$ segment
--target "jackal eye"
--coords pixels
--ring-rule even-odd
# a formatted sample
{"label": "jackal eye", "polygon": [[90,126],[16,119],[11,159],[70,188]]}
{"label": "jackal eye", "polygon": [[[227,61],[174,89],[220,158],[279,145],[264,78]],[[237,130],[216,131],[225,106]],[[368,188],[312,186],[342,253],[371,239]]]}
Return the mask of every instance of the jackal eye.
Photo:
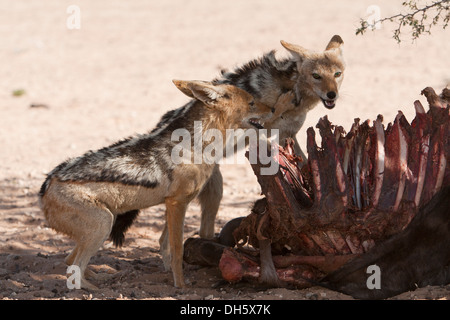
{"label": "jackal eye", "polygon": [[313,78],[316,79],[321,79],[321,76],[317,73],[312,73]]}
{"label": "jackal eye", "polygon": [[335,76],[336,78],[341,76],[342,72],[337,72],[334,74],[334,78]]}
{"label": "jackal eye", "polygon": [[256,104],[255,103],[253,100],[249,102],[249,106],[252,107]]}

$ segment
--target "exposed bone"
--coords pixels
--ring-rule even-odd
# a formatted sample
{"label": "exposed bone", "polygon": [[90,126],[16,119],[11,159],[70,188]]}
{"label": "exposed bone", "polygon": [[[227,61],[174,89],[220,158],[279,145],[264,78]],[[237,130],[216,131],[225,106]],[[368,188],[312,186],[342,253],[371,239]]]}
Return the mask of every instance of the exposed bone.
{"label": "exposed bone", "polygon": [[408,149],[405,133],[403,131],[400,124],[400,119],[404,115],[399,111],[395,121],[397,121],[398,125],[399,145],[400,152],[399,159],[400,175],[399,179],[400,181],[398,187],[397,196],[393,208],[394,213],[398,210],[403,194],[405,186],[406,177],[408,169],[407,163]]}
{"label": "exposed bone", "polygon": [[448,111],[445,109],[430,109],[432,117],[432,131],[430,139],[430,145],[428,157],[428,161],[426,171],[427,172],[424,184],[425,185],[423,193],[424,201],[429,201],[436,192],[441,188],[447,166],[447,162],[445,152],[445,147],[448,143],[449,136]]}
{"label": "exposed bone", "polygon": [[361,125],[359,126],[355,140],[354,165],[354,171],[355,191],[356,205],[359,210],[363,208],[361,198],[362,194],[361,187],[361,183],[364,178],[362,176],[363,172],[362,171],[363,152],[365,149],[367,139],[369,132],[369,128],[368,121],[366,121]]}
{"label": "exposed bone", "polygon": [[448,155],[445,154],[449,147],[449,111],[449,99],[450,93],[448,89],[444,89],[440,96],[436,94],[433,88],[427,86],[421,93],[426,96],[427,100],[430,105],[430,111],[434,128],[432,133],[431,140],[430,155],[431,161],[428,162],[428,168],[432,162],[432,172],[431,179],[426,179],[426,181],[430,181],[431,193],[427,193],[427,198],[437,193],[442,186],[446,172]]}
{"label": "exposed bone", "polygon": [[420,101],[417,100],[413,103],[416,111],[416,116],[412,123],[412,129],[410,153],[408,165],[412,172],[412,178],[408,182],[408,188],[406,192],[406,199],[413,201],[416,207],[419,207],[425,180],[425,175],[429,151],[430,135],[430,122]]}
{"label": "exposed bone", "polygon": [[[447,162],[444,151],[442,145],[441,148],[439,155],[439,159],[438,163],[439,163],[438,167],[438,171],[436,181],[436,183],[433,189],[432,193],[433,197],[441,188],[444,177]],[[443,126],[441,126],[439,132],[439,137],[441,137],[443,142],[445,132]]]}
{"label": "exposed bone", "polygon": [[374,122],[374,126],[376,134],[376,146],[375,165],[374,174],[375,186],[374,191],[372,195],[372,204],[375,208],[378,204],[379,198],[380,197],[384,174],[384,167],[385,153],[384,149],[385,141],[385,136],[383,127],[382,123],[383,119],[381,115],[378,115],[377,119]]}
{"label": "exposed bone", "polygon": [[302,161],[301,157],[295,155],[293,150],[294,144],[294,140],[288,138],[286,142],[286,146],[284,149],[280,147],[277,157],[280,166],[285,178],[292,188],[294,195],[301,205],[306,208],[311,208],[313,201],[308,191],[303,179],[300,171],[300,167],[298,164]]}
{"label": "exposed bone", "polygon": [[314,185],[315,202],[320,204],[321,198],[321,180],[318,162],[317,150],[317,146],[315,140],[315,133],[313,128],[308,128],[307,133],[307,148],[309,157],[308,160],[310,164]]}
{"label": "exposed bone", "polygon": [[322,236],[319,234],[318,234],[315,233],[310,235],[311,239],[315,242],[320,249],[323,255],[324,254],[335,254],[337,253],[335,249],[328,243],[328,239],[327,238]]}
{"label": "exposed bone", "polygon": [[406,170],[407,166],[406,162],[407,152],[406,138],[404,132],[400,123],[407,120],[400,120],[405,117],[399,112],[393,124],[389,124],[386,130],[386,135],[385,146],[389,148],[385,148],[385,160],[383,184],[379,200],[378,207],[381,210],[390,210],[397,211],[404,189],[406,176]]}
{"label": "exposed bone", "polygon": [[423,106],[419,100],[415,100],[417,101],[414,101],[414,105],[416,112],[416,114],[426,114],[426,112]]}
{"label": "exposed bone", "polygon": [[359,246],[359,243],[355,244],[355,242],[354,244],[355,238],[350,235],[346,236],[345,240],[347,244],[350,249],[350,251],[354,254],[360,254],[364,252],[362,248],[362,247]]}
{"label": "exposed bone", "polygon": [[353,123],[349,134],[350,138],[348,142],[346,147],[346,151],[344,160],[344,164],[347,168],[347,174],[349,178],[350,188],[351,186],[353,203],[357,207],[358,201],[357,197],[359,186],[356,181],[357,177],[356,170],[357,166],[356,165],[356,158],[357,148],[356,144],[360,130],[359,118],[355,118]]}
{"label": "exposed bone", "polygon": [[349,165],[351,151],[352,151],[354,141],[356,134],[356,132],[359,126],[359,119],[355,119],[355,121],[352,126],[350,132],[346,135],[345,140],[345,150],[343,160],[343,168],[345,173],[347,174]]}
{"label": "exposed bone", "polygon": [[418,208],[419,206],[425,180],[425,173],[428,157],[429,150],[430,136],[428,135],[422,138],[421,142],[421,146],[420,163],[419,172],[417,178],[417,187],[415,196],[414,201],[414,203]]}
{"label": "exposed bone", "polygon": [[356,204],[359,210],[361,210],[362,206],[361,201],[361,189],[360,185],[361,181],[360,179],[361,175],[360,168],[361,166],[362,148],[360,144],[356,147],[355,154],[355,190]]}
{"label": "exposed bone", "polygon": [[335,151],[335,160],[334,158],[336,165],[336,178],[339,190],[342,194],[342,202],[344,207],[348,207],[347,194],[346,192],[347,190],[345,179],[345,176],[343,171],[339,160],[337,157],[337,153]]}
{"label": "exposed bone", "polygon": [[372,141],[370,136],[373,130],[374,129],[369,127],[367,136],[365,140],[365,143],[363,147],[363,151],[361,163],[361,187],[362,193],[361,195],[363,208],[369,208],[371,203],[370,198],[370,193],[369,191],[373,183],[373,178],[371,172],[373,165],[373,154],[371,153],[372,145]]}
{"label": "exposed bone", "polygon": [[351,253],[351,251],[346,242],[343,238],[340,232],[339,232],[335,230],[327,230],[326,233],[329,239],[332,241],[333,245],[336,249],[336,251],[342,254],[346,255],[350,253]]}

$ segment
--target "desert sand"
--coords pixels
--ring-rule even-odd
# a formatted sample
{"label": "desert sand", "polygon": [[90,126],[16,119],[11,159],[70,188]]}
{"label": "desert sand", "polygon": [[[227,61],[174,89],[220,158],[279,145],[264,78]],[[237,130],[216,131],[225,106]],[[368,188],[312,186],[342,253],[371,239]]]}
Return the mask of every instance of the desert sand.
{"label": "desert sand", "polygon": [[[325,115],[334,123],[349,130],[354,118],[373,119],[382,113],[387,125],[401,109],[410,122],[414,116],[413,102],[418,99],[427,105],[419,91],[430,85],[440,92],[450,82],[448,53],[450,49],[449,33],[437,27],[413,43],[406,28],[401,45],[392,38],[393,23],[386,23],[379,29],[361,36],[354,35],[360,19],[368,16],[367,9],[373,1],[302,1],[238,0],[222,2],[202,0],[185,1],[179,0],[158,1],[136,0],[125,1],[51,0],[40,1],[0,0],[0,157],[0,299],[341,299],[351,299],[351,297],[318,287],[301,290],[262,289],[247,283],[232,285],[222,282],[218,269],[185,265],[185,276],[190,285],[185,289],[173,288],[171,273],[164,271],[158,241],[164,222],[164,206],[157,206],[144,210],[129,231],[123,248],[115,249],[109,241],[91,260],[94,270],[115,275],[99,285],[100,291],[68,290],[63,259],[74,246],[71,240],[49,228],[38,205],[37,194],[47,172],[66,159],[105,146],[122,138],[151,130],[164,113],[189,101],[172,83],[171,79],[189,79],[210,80],[218,76],[220,69],[238,66],[271,50],[282,56],[289,55],[279,42],[283,40],[314,50],[323,50],[331,37],[337,33],[344,39],[347,67],[337,106],[332,111],[318,105],[310,114],[297,139],[306,146],[306,130]],[[260,188],[249,164],[222,165],[224,180],[224,196],[217,219],[216,230],[235,217],[247,215],[254,201],[261,197]],[[422,288],[401,294],[393,299],[449,299],[450,286]],[[186,217],[185,236],[194,235],[199,226],[199,207],[195,203],[190,206]],[[401,1],[376,0],[382,17],[402,11]],[[80,29],[70,29],[67,24],[71,16],[66,10],[72,4],[80,9]]]}

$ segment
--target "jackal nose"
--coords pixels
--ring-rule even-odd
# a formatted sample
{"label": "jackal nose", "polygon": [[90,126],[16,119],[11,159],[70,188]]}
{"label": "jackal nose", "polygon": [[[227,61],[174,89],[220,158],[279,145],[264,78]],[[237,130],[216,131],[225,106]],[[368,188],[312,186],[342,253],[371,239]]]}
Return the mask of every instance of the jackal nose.
{"label": "jackal nose", "polygon": [[329,99],[334,99],[336,96],[336,92],[332,91],[331,91],[326,94]]}

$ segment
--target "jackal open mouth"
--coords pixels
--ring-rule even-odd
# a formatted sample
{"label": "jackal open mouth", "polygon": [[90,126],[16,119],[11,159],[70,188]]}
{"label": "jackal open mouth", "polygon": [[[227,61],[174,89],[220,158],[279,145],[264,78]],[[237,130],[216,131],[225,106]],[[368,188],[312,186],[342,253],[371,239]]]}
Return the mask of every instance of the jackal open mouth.
{"label": "jackal open mouth", "polygon": [[258,129],[264,129],[264,127],[259,121],[257,118],[250,118],[248,121],[251,125]]}
{"label": "jackal open mouth", "polygon": [[322,101],[324,105],[327,109],[332,109],[336,106],[335,105],[336,100],[334,99],[325,99],[321,98]]}

